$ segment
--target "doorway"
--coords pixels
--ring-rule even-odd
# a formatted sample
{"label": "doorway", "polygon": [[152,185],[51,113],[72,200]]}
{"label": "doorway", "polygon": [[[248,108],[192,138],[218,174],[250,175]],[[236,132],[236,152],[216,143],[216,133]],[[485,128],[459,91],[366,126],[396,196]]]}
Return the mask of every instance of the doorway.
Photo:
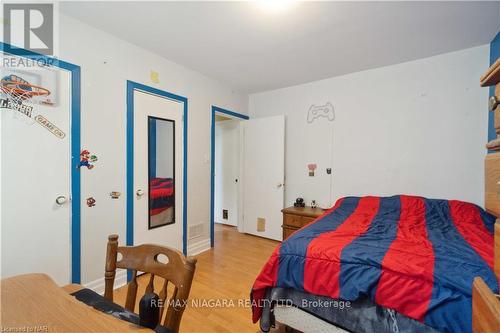
{"label": "doorway", "polygon": [[187,248],[186,233],[187,175],[186,171],[187,153],[187,98],[128,80],[127,85],[127,245],[147,243],[153,243],[173,247],[186,253]]}
{"label": "doorway", "polygon": [[241,160],[242,156],[241,152],[242,142],[241,122],[250,118],[248,116],[213,106],[212,111],[211,150],[211,222],[210,227],[211,243],[211,247],[214,247],[215,241],[215,224],[226,225],[237,227],[240,225],[241,208],[241,182],[240,177],[242,165]]}

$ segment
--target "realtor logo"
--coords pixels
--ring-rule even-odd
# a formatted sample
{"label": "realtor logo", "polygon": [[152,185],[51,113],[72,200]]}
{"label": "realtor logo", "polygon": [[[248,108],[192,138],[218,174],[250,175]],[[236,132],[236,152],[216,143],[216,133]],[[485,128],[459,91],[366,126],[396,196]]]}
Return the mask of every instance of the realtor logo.
{"label": "realtor logo", "polygon": [[8,4],[3,4],[4,18],[4,34],[3,38],[4,42],[12,46],[12,48],[20,48],[45,55],[52,55],[54,52],[54,11],[53,4],[28,4],[10,3]]}

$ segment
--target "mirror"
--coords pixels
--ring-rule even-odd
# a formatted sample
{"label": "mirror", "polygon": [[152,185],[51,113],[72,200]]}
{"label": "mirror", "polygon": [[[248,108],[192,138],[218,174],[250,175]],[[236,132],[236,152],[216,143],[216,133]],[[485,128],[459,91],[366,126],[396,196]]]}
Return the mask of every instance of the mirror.
{"label": "mirror", "polygon": [[149,210],[148,229],[151,229],[175,223],[175,148],[175,121],[149,116],[148,119],[148,166],[149,188],[148,192],[149,198]]}

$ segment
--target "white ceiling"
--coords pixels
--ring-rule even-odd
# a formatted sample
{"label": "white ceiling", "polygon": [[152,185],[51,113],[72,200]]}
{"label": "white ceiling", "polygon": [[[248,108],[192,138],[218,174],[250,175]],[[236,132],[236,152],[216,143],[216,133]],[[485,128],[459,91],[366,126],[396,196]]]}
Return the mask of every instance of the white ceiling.
{"label": "white ceiling", "polygon": [[367,69],[398,63],[489,43],[500,29],[500,2],[317,2],[297,3],[286,11],[273,13],[264,12],[256,3],[244,2],[68,2],[59,4],[62,12],[169,59],[220,81],[239,91],[248,93],[264,91],[299,84]]}

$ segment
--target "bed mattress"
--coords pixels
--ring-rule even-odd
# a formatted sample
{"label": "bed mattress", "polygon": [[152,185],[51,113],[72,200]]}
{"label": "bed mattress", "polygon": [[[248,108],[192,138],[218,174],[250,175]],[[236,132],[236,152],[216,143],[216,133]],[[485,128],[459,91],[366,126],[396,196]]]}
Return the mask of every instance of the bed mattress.
{"label": "bed mattress", "polygon": [[294,306],[276,305],[273,312],[277,322],[278,322],[301,332],[308,333],[347,333],[349,332],[331,324]]}
{"label": "bed mattress", "polygon": [[346,332],[367,333],[371,332],[384,333],[438,333],[440,332],[416,320],[407,317],[393,310],[379,306],[366,297],[351,302],[343,300],[320,296],[285,288],[272,288],[267,298],[273,303],[272,310],[270,305],[263,312],[260,324],[262,331],[268,332],[274,321],[285,324],[305,333],[322,332]]}

